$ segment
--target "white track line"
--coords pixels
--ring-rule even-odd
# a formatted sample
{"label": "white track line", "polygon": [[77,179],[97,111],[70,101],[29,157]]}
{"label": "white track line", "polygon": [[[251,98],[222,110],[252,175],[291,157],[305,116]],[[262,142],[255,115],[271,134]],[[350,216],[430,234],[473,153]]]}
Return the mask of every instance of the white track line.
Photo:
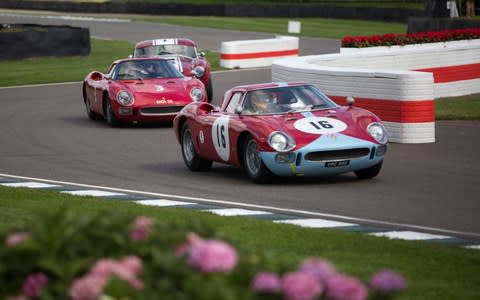
{"label": "white track line", "polygon": [[103,186],[91,185],[69,182],[37,178],[5,174],[0,173],[0,176],[26,180],[41,181],[56,184],[70,185],[91,188],[107,190],[123,193],[129,193],[145,195],[161,198],[172,198],[182,200],[221,204],[239,207],[252,208],[263,210],[314,216],[330,219],[335,219],[350,222],[368,224],[374,226],[382,226],[406,228],[423,231],[427,231],[453,235],[465,235],[475,237],[480,237],[479,233],[457,231],[453,230],[408,224],[384,221],[371,219],[352,217],[340,215],[315,212],[310,211],[284,208],[263,205],[259,205],[236,202],[211,199],[163,193],[155,193],[136,190],[116,188]]}

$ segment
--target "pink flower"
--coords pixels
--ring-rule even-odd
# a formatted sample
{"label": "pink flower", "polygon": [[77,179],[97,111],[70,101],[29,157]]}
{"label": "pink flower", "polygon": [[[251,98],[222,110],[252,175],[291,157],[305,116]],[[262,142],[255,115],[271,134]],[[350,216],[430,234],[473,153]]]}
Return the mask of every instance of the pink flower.
{"label": "pink flower", "polygon": [[366,299],[368,295],[366,287],[358,280],[352,277],[345,275],[338,274],[329,279],[327,283],[327,299],[334,300],[362,300]]}
{"label": "pink flower", "polygon": [[5,241],[5,245],[8,247],[13,247],[25,240],[29,238],[29,234],[25,232],[16,232],[7,236]]}
{"label": "pink flower", "polygon": [[95,275],[87,274],[87,275],[79,278],[75,280],[72,284],[69,289],[69,295],[72,300],[97,300],[100,296],[105,285],[107,281],[107,279],[103,277]]}
{"label": "pink flower", "polygon": [[129,234],[131,240],[138,241],[144,240],[148,238],[150,236],[151,232],[151,227],[154,223],[154,219],[147,217],[141,216],[139,217],[138,217],[134,220],[133,227]]}
{"label": "pink flower", "polygon": [[137,256],[131,255],[123,258],[120,262],[121,266],[122,265],[129,270],[134,274],[137,275],[143,271],[143,263],[141,259]]}
{"label": "pink flower", "polygon": [[333,265],[331,265],[328,261],[320,259],[310,258],[303,261],[299,269],[302,272],[310,274],[322,283],[325,284],[328,279],[333,276],[336,275],[336,271]]}
{"label": "pink flower", "polygon": [[310,300],[315,299],[322,294],[324,288],[322,284],[312,276],[310,274],[301,272],[291,272],[284,275],[282,279],[282,290],[286,300]]}
{"label": "pink flower", "polygon": [[278,275],[274,273],[268,272],[261,272],[257,274],[253,280],[252,285],[253,290],[258,291],[256,292],[274,293],[279,292],[281,289],[281,281]]}
{"label": "pink flower", "polygon": [[141,260],[136,256],[126,256],[121,261],[117,261],[110,259],[102,259],[98,261],[94,264],[90,270],[89,274],[103,279],[106,281],[112,276],[116,276],[120,279],[127,281],[133,288],[138,289],[143,288],[143,282],[136,277],[143,269],[143,264]]}
{"label": "pink flower", "polygon": [[393,271],[386,270],[377,273],[372,276],[369,281],[369,286],[372,290],[384,293],[395,292],[403,291],[406,287],[406,282],[402,275],[398,273]]}
{"label": "pink flower", "polygon": [[196,240],[190,247],[188,253],[188,261],[190,266],[204,272],[230,272],[236,265],[238,257],[236,250],[230,244],[217,240]]}
{"label": "pink flower", "polygon": [[33,274],[30,274],[25,281],[23,285],[23,291],[25,295],[33,299],[39,299],[40,297],[42,287],[46,285],[48,282],[48,277],[43,273],[37,273]]}

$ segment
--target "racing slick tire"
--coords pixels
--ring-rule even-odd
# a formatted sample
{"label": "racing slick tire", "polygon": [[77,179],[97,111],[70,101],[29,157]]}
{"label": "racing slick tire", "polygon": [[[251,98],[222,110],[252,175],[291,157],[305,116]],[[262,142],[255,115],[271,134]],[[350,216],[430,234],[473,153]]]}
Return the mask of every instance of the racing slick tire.
{"label": "racing slick tire", "polygon": [[243,147],[242,159],[244,171],[251,180],[256,183],[269,183],[273,178],[273,173],[266,167],[261,158],[257,146],[255,139],[250,135],[248,135],[245,140]]}
{"label": "racing slick tire", "polygon": [[383,161],[371,167],[355,171],[354,172],[356,176],[360,179],[371,179],[378,175],[381,169]]}
{"label": "racing slick tire", "polygon": [[103,100],[104,114],[106,122],[113,128],[117,127],[120,125],[120,121],[118,119],[115,115],[111,104],[108,95],[105,95]]}
{"label": "racing slick tire", "polygon": [[82,89],[84,102],[86,110],[87,116],[88,116],[90,120],[98,120],[100,119],[100,115],[91,110],[90,104],[87,96],[85,84]]}
{"label": "racing slick tire", "polygon": [[212,165],[212,161],[200,158],[198,154],[195,149],[193,142],[193,137],[191,131],[186,122],[182,125],[181,138],[181,144],[182,156],[185,163],[188,168],[192,171],[206,171],[210,170]]}
{"label": "racing slick tire", "polygon": [[210,77],[206,86],[206,90],[207,94],[208,102],[211,103],[213,98],[213,94],[212,81],[211,77]]}

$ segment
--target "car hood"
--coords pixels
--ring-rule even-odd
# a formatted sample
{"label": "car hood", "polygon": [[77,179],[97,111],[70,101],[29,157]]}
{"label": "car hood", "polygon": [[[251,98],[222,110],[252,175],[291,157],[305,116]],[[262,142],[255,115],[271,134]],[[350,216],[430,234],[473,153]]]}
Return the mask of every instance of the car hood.
{"label": "car hood", "polygon": [[374,114],[364,109],[354,107],[352,108],[342,107],[326,110],[322,110],[271,115],[253,116],[244,116],[245,121],[258,138],[264,137],[265,141],[272,132],[277,131],[286,133],[294,139],[298,149],[322,137],[336,138],[341,135],[348,136],[377,143],[366,131],[367,127],[371,122],[381,122]]}
{"label": "car hood", "polygon": [[135,103],[138,105],[153,104],[170,104],[174,103],[179,104],[184,104],[192,102],[189,92],[196,84],[185,78],[170,78],[168,79],[152,79],[129,81],[124,81],[118,85],[117,90],[125,89],[131,92],[135,99]]}

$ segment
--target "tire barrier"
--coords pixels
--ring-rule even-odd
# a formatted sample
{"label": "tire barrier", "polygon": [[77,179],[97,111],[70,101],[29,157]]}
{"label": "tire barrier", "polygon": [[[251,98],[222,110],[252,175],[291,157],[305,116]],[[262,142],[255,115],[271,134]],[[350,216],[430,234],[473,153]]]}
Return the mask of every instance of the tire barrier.
{"label": "tire barrier", "polygon": [[435,141],[435,120],[434,99],[439,98],[480,93],[480,40],[439,43],[443,45],[416,45],[385,49],[366,48],[342,50],[339,54],[332,54],[281,59],[272,63],[272,81],[304,81],[312,83],[338,103],[344,105],[346,97],[353,96],[356,100],[356,105],[370,110],[379,116],[385,123],[391,142],[406,143],[431,143]]}
{"label": "tire barrier", "polygon": [[245,68],[271,66],[272,62],[277,59],[287,57],[298,56],[299,52],[299,37],[279,36],[273,39],[246,40],[236,41],[221,42],[221,54],[220,65],[225,68]]}
{"label": "tire barrier", "polygon": [[90,52],[90,38],[89,29],[67,26],[54,26],[30,24],[3,24],[0,28],[0,60],[4,60],[21,59],[33,57],[58,56],[88,55]]}

